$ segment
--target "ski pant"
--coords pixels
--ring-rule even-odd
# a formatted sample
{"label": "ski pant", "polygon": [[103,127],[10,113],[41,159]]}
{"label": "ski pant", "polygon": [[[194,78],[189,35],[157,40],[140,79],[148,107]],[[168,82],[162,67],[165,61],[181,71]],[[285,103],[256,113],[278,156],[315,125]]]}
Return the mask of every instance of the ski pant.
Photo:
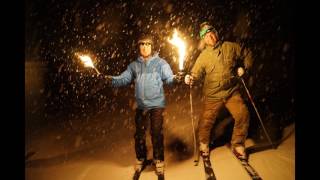
{"label": "ski pant", "polygon": [[232,116],[235,122],[232,135],[231,144],[233,146],[243,145],[244,147],[245,140],[247,136],[249,124],[249,112],[241,96],[238,92],[234,92],[228,99],[224,100],[218,100],[214,101],[205,99],[204,103],[204,107],[202,117],[199,121],[198,137],[201,143],[208,145],[210,140],[210,132],[222,107],[225,106]]}
{"label": "ski pant", "polygon": [[164,108],[154,108],[156,109],[152,109],[145,111],[140,109],[136,109],[135,121],[136,127],[136,131],[134,136],[135,140],[135,147],[136,155],[137,159],[141,160],[147,158],[146,137],[146,132],[148,125],[148,121],[150,122],[151,128],[150,126],[152,144],[153,148],[153,156],[154,160],[159,160],[163,161],[164,159],[164,154],[163,133],[163,127],[162,129],[163,121],[163,114]]}

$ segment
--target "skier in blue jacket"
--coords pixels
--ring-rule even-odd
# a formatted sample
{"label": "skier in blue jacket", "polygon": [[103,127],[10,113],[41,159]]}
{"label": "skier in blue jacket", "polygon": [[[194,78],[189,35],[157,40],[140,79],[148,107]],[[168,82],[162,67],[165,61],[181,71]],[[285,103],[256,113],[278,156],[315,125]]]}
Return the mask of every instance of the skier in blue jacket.
{"label": "skier in blue jacket", "polygon": [[107,76],[112,87],[118,87],[128,85],[134,80],[135,86],[135,96],[138,106],[136,110],[135,119],[136,131],[134,136],[135,140],[136,161],[135,168],[135,172],[140,172],[147,163],[147,159],[146,136],[145,132],[147,128],[147,121],[151,121],[151,134],[153,149],[153,158],[156,169],[156,175],[164,177],[164,154],[163,133],[162,129],[163,123],[163,113],[165,106],[165,98],[163,84],[171,84],[175,82],[181,82],[183,78],[181,75],[174,75],[168,63],[163,59],[159,57],[158,53],[154,52],[154,42],[151,35],[145,34],[140,37],[138,41],[139,53],[139,57],[128,65],[127,69],[118,76]]}

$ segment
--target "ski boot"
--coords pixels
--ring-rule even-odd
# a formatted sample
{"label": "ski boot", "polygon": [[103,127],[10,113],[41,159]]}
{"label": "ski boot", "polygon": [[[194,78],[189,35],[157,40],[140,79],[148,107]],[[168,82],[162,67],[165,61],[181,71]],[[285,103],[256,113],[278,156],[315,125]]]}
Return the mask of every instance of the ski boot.
{"label": "ski boot", "polygon": [[202,157],[204,168],[206,180],[216,180],[216,178],[213,170],[212,167],[210,159],[210,153],[208,144],[205,144],[200,142],[200,146],[199,148],[201,157]]}
{"label": "ski boot", "polygon": [[155,166],[155,170],[158,177],[158,180],[164,180],[164,161],[159,160],[155,160],[154,162]]}
{"label": "ski boot", "polygon": [[140,159],[136,159],[136,162],[134,168],[135,172],[133,178],[133,180],[138,180],[142,171],[145,167],[147,165],[147,161],[144,159],[138,160]]}
{"label": "ski boot", "polygon": [[204,158],[208,158],[209,156],[209,148],[208,144],[205,144],[200,142],[200,147],[199,148],[201,157]]}
{"label": "ski boot", "polygon": [[236,145],[238,146],[234,146],[232,149],[232,152],[235,154],[238,159],[243,160],[247,160],[247,156],[245,151],[245,147],[242,145]]}

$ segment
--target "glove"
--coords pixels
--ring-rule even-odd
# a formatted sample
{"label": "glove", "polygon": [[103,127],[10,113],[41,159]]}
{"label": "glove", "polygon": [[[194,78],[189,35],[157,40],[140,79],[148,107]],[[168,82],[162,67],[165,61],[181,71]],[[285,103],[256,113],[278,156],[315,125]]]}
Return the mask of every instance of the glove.
{"label": "glove", "polygon": [[237,74],[239,78],[240,77],[244,74],[244,69],[241,67],[240,66],[237,70]]}
{"label": "glove", "polygon": [[112,84],[112,76],[108,75],[106,75],[104,76],[105,80],[105,84],[109,86],[113,85]]}
{"label": "glove", "polygon": [[175,75],[174,74],[174,79],[179,83],[181,83],[183,81],[184,77],[184,73],[179,73]]}
{"label": "glove", "polygon": [[189,85],[193,85],[194,83],[193,77],[191,75],[187,74],[184,79],[185,83],[185,84]]}

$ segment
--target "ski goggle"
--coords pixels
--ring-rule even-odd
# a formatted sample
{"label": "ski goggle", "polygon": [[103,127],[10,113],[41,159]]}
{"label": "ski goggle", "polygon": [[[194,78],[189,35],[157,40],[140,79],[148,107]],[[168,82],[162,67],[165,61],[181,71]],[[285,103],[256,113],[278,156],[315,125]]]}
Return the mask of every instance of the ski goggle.
{"label": "ski goggle", "polygon": [[153,44],[151,39],[147,38],[142,39],[138,40],[138,45],[141,46],[149,46]]}
{"label": "ski goggle", "polygon": [[153,44],[150,42],[139,42],[139,46],[151,46]]}
{"label": "ski goggle", "polygon": [[202,29],[199,34],[201,39],[203,39],[207,33],[212,31],[215,29],[213,27],[209,26],[209,27]]}

